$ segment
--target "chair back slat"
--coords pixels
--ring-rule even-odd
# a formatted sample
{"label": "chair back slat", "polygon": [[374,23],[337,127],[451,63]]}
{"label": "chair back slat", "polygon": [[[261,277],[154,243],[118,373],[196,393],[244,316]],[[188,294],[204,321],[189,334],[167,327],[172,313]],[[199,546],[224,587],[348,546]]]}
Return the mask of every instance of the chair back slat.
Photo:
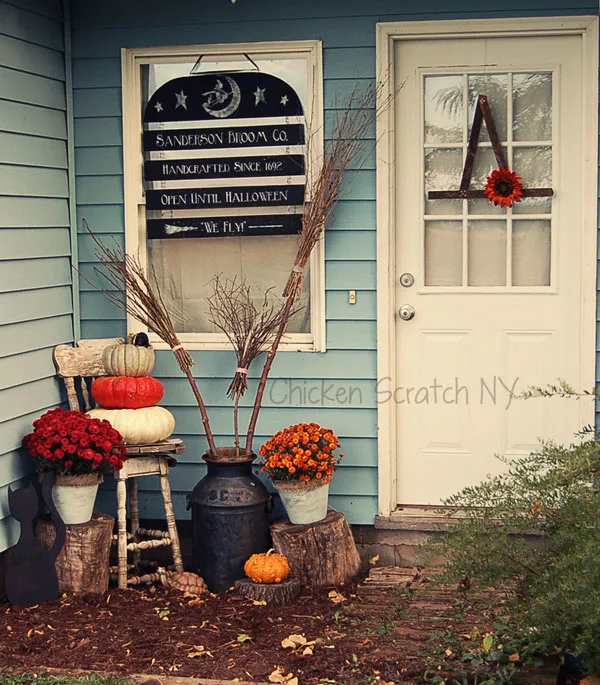
{"label": "chair back slat", "polygon": [[106,375],[102,362],[103,353],[105,348],[110,345],[123,342],[123,338],[108,338],[104,339],[92,339],[80,340],[75,347],[64,344],[59,345],[55,347],[53,357],[59,375],[65,377],[94,377]]}
{"label": "chair back slat", "polygon": [[92,408],[88,386],[90,379],[106,375],[102,361],[104,349],[110,345],[123,342],[123,338],[105,338],[103,339],[84,339],[79,341],[76,346],[61,344],[56,346],[53,353],[53,358],[58,374],[64,381],[70,408],[86,411]]}

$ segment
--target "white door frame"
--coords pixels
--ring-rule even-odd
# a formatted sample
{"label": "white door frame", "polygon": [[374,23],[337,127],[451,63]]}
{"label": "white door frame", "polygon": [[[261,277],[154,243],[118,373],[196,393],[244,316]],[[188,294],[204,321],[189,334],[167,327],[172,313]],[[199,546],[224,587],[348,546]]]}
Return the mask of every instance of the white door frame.
{"label": "white door frame", "polygon": [[[581,336],[583,351],[581,377],[595,379],[596,295],[596,262],[598,170],[598,16],[573,16],[502,19],[396,22],[378,24],[376,48],[377,74],[384,77],[378,92],[382,112],[377,121],[377,363],[379,382],[385,381],[385,390],[397,388],[396,353],[395,266],[394,107],[384,105],[393,95],[395,79],[394,66],[394,43],[401,40],[452,38],[582,35],[583,73],[582,141],[585,148],[582,155],[582,219],[581,290],[583,294]],[[392,400],[378,404],[378,504],[380,516],[390,516],[396,507],[396,467],[397,463],[396,406]]]}

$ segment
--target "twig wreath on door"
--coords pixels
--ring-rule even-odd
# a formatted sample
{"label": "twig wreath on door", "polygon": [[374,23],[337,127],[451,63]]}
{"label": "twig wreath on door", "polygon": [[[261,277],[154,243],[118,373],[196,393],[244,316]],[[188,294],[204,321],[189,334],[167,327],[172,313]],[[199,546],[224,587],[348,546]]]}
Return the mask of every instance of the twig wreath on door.
{"label": "twig wreath on door", "polygon": [[[554,193],[553,188],[524,188],[521,177],[511,170],[506,159],[498,134],[488,100],[487,95],[478,95],[459,190],[428,191],[428,199],[465,199],[486,198],[496,206],[505,207],[512,207],[514,202],[519,202],[522,198],[543,197],[551,197]],[[484,190],[474,190],[470,188],[475,157],[477,153],[480,134],[483,121],[485,123],[498,167],[490,173],[486,180],[486,184]]]}

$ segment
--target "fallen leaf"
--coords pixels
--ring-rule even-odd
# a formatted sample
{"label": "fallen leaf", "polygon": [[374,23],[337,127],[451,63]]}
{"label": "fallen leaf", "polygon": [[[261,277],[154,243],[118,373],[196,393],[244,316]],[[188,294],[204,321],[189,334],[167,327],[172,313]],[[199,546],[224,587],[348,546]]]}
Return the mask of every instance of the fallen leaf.
{"label": "fallen leaf", "polygon": [[237,642],[242,643],[244,643],[252,640],[252,637],[246,634],[242,633],[237,636]]}
{"label": "fallen leaf", "polygon": [[380,559],[380,555],[378,554],[375,555],[369,559],[369,564],[374,565],[375,565],[378,560]]}
{"label": "fallen leaf", "polygon": [[277,666],[276,668],[268,677],[269,681],[271,682],[283,684],[287,682],[287,679],[282,668]]}
{"label": "fallen leaf", "polygon": [[328,593],[328,597],[332,602],[336,604],[341,602],[346,601],[346,597],[340,593],[334,590],[332,590]]}
{"label": "fallen leaf", "polygon": [[452,650],[450,650],[449,648],[445,650],[446,657],[447,655],[448,657],[452,655],[453,654]]}
{"label": "fallen leaf", "polygon": [[516,662],[520,661],[520,657],[519,653],[515,653],[511,655],[508,658],[510,662]]}
{"label": "fallen leaf", "polygon": [[298,678],[294,677],[292,673],[285,675],[285,671],[282,667],[278,666],[268,677],[270,682],[279,683],[282,685],[298,685]]}
{"label": "fallen leaf", "polygon": [[281,645],[282,647],[295,649],[301,646],[307,645],[307,639],[303,635],[297,634],[292,634],[282,640]]}
{"label": "fallen leaf", "polygon": [[193,651],[191,651],[187,654],[188,658],[195,658],[201,656],[206,656],[213,657],[212,653],[208,650],[202,645],[193,645]]}
{"label": "fallen leaf", "polygon": [[311,647],[305,647],[305,648],[302,653],[303,656],[309,655],[313,655],[313,648]]}

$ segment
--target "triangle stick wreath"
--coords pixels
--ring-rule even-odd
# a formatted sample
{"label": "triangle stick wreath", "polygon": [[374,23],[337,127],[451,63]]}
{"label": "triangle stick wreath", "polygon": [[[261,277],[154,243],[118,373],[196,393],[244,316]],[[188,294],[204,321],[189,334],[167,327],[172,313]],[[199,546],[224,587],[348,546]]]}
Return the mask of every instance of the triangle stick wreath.
{"label": "triangle stick wreath", "polygon": [[[485,121],[492,147],[499,169],[507,169],[508,165],[498,135],[488,100],[487,95],[479,95],[477,101],[463,171],[461,182],[459,190],[428,191],[428,199],[449,199],[486,198],[485,190],[470,190],[474,162],[481,131],[482,122]],[[522,197],[551,197],[554,193],[553,188],[522,188]]]}

